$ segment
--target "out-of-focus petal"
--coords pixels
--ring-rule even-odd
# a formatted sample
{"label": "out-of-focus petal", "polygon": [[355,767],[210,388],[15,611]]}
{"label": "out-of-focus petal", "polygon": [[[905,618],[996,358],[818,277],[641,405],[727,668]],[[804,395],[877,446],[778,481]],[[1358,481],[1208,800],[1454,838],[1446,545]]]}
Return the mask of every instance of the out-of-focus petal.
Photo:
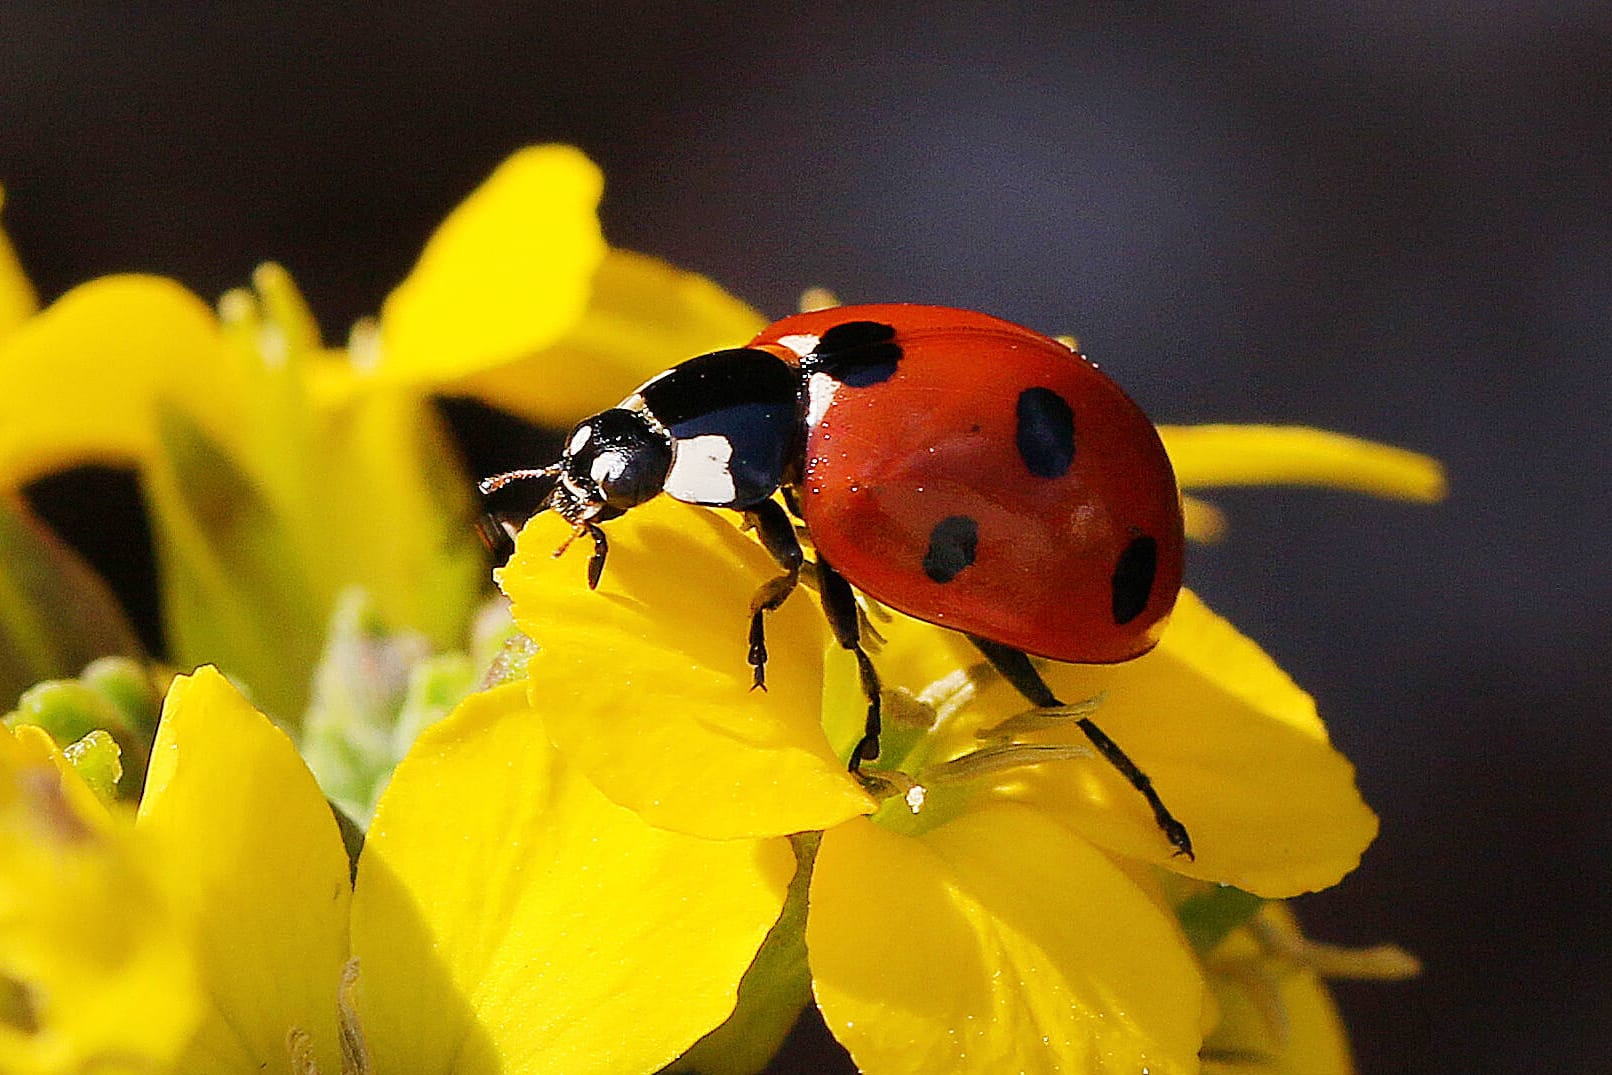
{"label": "out-of-focus petal", "polygon": [[475,397],[537,423],[560,428],[614,405],[642,381],[684,360],[709,351],[744,344],[763,326],[764,318],[703,276],[676,268],[652,257],[611,249],[599,266],[586,311],[553,345],[513,363],[492,367],[441,389],[445,393]]}
{"label": "out-of-focus petal", "polygon": [[[1314,970],[1263,950],[1246,927],[1231,934],[1208,958],[1209,980],[1219,1018],[1204,1044],[1204,1072],[1208,1075],[1352,1075],[1354,1069],[1349,1041],[1337,1007],[1320,976]],[[1291,913],[1279,904],[1267,904],[1259,914],[1289,932],[1294,929]]]}
{"label": "out-of-focus petal", "polygon": [[1202,986],[1195,964],[1173,922],[1105,856],[1047,818],[1020,806],[1001,804],[967,813],[914,840],[860,818],[824,834],[814,869],[806,936],[816,995],[829,1027],[867,1073],[1003,1072],[1180,1073],[1196,1071]]}
{"label": "out-of-focus petal", "polygon": [[313,440],[313,451],[329,461],[323,482],[309,490],[321,531],[305,537],[325,600],[320,615],[328,615],[340,590],[355,585],[367,592],[386,623],[420,631],[442,649],[459,647],[473,608],[487,593],[488,571],[481,544],[475,539],[473,489],[460,468],[450,436],[428,400],[409,391],[369,393],[323,416]]}
{"label": "out-of-focus petal", "polygon": [[820,725],[824,626],[813,596],[802,588],[768,619],[767,690],[752,690],[746,645],[751,594],[779,570],[760,547],[714,513],[661,498],[609,523],[610,554],[597,592],[586,584],[587,538],[560,560],[550,554],[571,535],[567,523],[548,512],[527,525],[500,583],[513,601],[516,622],[539,646],[528,667],[532,702],[562,753],[612,799],[658,826],[712,838],[775,835],[825,828],[875,808],[831,750]]}
{"label": "out-of-focus petal", "polygon": [[159,570],[164,631],[171,655],[182,667],[214,662],[241,680],[260,706],[281,721],[294,722],[301,714],[308,687],[308,671],[318,656],[332,600],[332,580],[314,574],[323,564],[311,554],[320,547],[299,539],[300,505],[287,511],[233,453],[182,412],[165,412],[159,417],[159,451],[145,468],[143,486],[150,515]]}
{"label": "out-of-focus petal", "polygon": [[0,1069],[15,1075],[55,1075],[62,1072],[166,1070],[183,1048],[202,1012],[191,953],[158,884],[155,866],[129,825],[109,812],[74,774],[41,728],[24,726],[14,733],[0,728],[0,948]]}
{"label": "out-of-focus petal", "polygon": [[553,145],[526,148],[504,161],[480,187],[447,217],[426,245],[413,271],[385,301],[381,317],[381,374],[429,388],[525,356],[551,345],[580,317],[590,294],[594,272],[606,250],[596,212],[603,185],[598,168],[576,149]]}
{"label": "out-of-focus petal", "polygon": [[1184,495],[1182,502],[1185,530],[1187,537],[1192,540],[1203,542],[1213,542],[1219,540],[1228,528],[1224,513],[1215,505],[1200,498]]}
{"label": "out-of-focus petal", "polygon": [[330,808],[288,738],[251,707],[215,669],[205,668],[174,681],[165,703],[136,827],[153,843],[177,908],[189,919],[211,1007],[179,1070],[252,1073],[288,1069],[287,1035],[295,1028],[310,1036],[320,1071],[338,1071],[337,987],[347,952],[347,912],[351,896],[348,861]]}
{"label": "out-of-focus petal", "polygon": [[[22,266],[6,233],[0,228],[0,341],[9,335],[38,310],[37,295]],[[4,204],[4,191],[0,189],[0,209]]]}
{"label": "out-of-focus petal", "polygon": [[43,680],[75,675],[97,657],[110,654],[138,654],[141,648],[135,633],[106,583],[68,546],[31,514],[19,498],[0,495],[0,706],[8,706],[28,687]]}
{"label": "out-of-focus petal", "polygon": [[1430,502],[1444,497],[1445,483],[1442,465],[1428,456],[1384,444],[1329,431],[1297,426],[1212,424],[1195,426],[1166,426],[1159,429],[1182,487],[1191,489],[1217,486],[1281,484],[1335,487],[1397,499]]}
{"label": "out-of-focus petal", "polygon": [[226,444],[239,416],[241,381],[223,359],[218,328],[208,307],[176,283],[154,276],[103,277],[74,289],[0,342],[0,485],[14,488],[49,471],[84,463],[139,464],[158,450],[158,405],[180,410]]}
{"label": "out-of-focus petal", "polygon": [[656,829],[604,798],[554,750],[518,682],[470,698],[451,716],[423,734],[385,792],[360,862],[352,938],[360,969],[360,1015],[377,1071],[432,1073],[598,1072],[606,1075],[657,1070],[723,1020],[734,1005],[740,979],[782,906],[795,861],[786,840],[709,842]]}

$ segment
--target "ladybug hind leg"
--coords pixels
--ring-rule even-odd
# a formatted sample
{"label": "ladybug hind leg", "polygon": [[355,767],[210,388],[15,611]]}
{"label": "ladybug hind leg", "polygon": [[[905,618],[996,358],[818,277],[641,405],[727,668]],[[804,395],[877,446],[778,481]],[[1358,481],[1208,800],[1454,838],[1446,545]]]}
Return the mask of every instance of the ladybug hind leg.
{"label": "ladybug hind leg", "polygon": [[765,689],[765,666],[767,659],[765,639],[765,615],[780,606],[797,587],[803,563],[803,552],[792,523],[784,511],[774,500],[763,500],[744,511],[746,519],[756,531],[764,547],[784,572],[761,586],[751,600],[748,657],[754,675],[752,688]]}
{"label": "ladybug hind leg", "polygon": [[[1148,775],[1089,716],[1079,716],[1076,723],[1100,755],[1122,775],[1145,799],[1152,811],[1157,825],[1177,854],[1183,855],[1190,860],[1194,858],[1190,836],[1184,825],[1176,819],[1161,799]],[[1021,651],[971,634],[970,640],[1001,675],[1033,705],[1039,708],[1069,708],[1055,696],[1027,655]]]}
{"label": "ladybug hind leg", "polygon": [[857,660],[860,682],[867,706],[864,734],[851,753],[848,765],[849,772],[858,773],[862,762],[876,760],[880,751],[879,741],[882,727],[881,682],[871,660],[862,647],[860,613],[852,587],[828,562],[818,556],[817,571],[822,605],[825,615],[840,646],[852,652]]}

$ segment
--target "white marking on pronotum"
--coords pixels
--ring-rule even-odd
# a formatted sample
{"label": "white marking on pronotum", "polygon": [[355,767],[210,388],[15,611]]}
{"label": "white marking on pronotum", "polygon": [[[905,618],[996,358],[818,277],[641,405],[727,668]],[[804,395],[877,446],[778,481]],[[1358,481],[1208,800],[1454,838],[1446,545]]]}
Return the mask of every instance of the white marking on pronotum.
{"label": "white marking on pronotum", "polygon": [[807,382],[808,408],[806,419],[807,427],[813,427],[819,423],[828,409],[835,393],[840,386],[840,382],[826,373],[817,372],[809,375]]}
{"label": "white marking on pronotum", "polygon": [[663,486],[664,492],[686,503],[721,505],[732,502],[736,495],[736,487],[730,468],[733,449],[732,443],[723,435],[709,434],[674,441],[672,463]]}
{"label": "white marking on pronotum", "polygon": [[779,338],[778,342],[803,358],[814,352],[819,342],[819,337],[812,334],[791,334]]}

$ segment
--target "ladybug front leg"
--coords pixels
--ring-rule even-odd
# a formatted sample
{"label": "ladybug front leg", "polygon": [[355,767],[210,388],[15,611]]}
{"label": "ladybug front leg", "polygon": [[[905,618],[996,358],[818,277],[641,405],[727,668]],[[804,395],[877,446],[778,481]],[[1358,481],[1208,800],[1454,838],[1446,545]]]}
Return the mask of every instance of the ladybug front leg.
{"label": "ladybug front leg", "polygon": [[880,751],[879,742],[882,724],[881,709],[881,684],[875,668],[860,642],[860,612],[851,586],[828,562],[818,556],[817,569],[822,605],[827,619],[840,645],[854,654],[857,660],[861,686],[868,703],[864,735],[851,754],[847,768],[853,773],[858,773],[862,762],[876,759]]}
{"label": "ladybug front leg", "polygon": [[745,517],[757,532],[764,547],[785,573],[768,581],[755,594],[751,603],[748,661],[754,669],[753,688],[765,688],[765,665],[767,658],[764,622],[765,615],[779,607],[797,586],[803,563],[803,553],[793,525],[784,511],[774,500],[761,501],[745,511]]}
{"label": "ladybug front leg", "polygon": [[[1096,749],[1144,798],[1152,810],[1156,823],[1176,852],[1190,859],[1194,858],[1190,836],[1184,825],[1176,819],[1163,802],[1146,773],[1090,717],[1080,717],[1076,723]],[[1050,689],[1024,652],[969,634],[970,640],[997,670],[1033,705],[1039,708],[1066,708]]]}

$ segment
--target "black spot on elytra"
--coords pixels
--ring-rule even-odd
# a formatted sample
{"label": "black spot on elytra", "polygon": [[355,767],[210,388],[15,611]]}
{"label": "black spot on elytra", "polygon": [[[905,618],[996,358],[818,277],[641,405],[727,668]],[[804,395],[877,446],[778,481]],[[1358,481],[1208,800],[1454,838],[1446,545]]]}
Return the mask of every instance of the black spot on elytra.
{"label": "black spot on elytra", "polygon": [[1064,475],[1072,464],[1075,452],[1075,433],[1072,408],[1059,393],[1043,387],[1033,387],[1020,393],[1017,403],[1016,445],[1021,458],[1030,472],[1038,477],[1055,478]]}
{"label": "black spot on elytra", "polygon": [[969,516],[948,516],[936,524],[931,531],[929,545],[923,560],[924,573],[936,583],[948,583],[974,562],[978,543],[978,523]]}
{"label": "black spot on elytra", "polygon": [[1157,542],[1151,536],[1136,536],[1129,542],[1118,558],[1112,578],[1112,610],[1115,623],[1121,625],[1128,623],[1144,611],[1151,595],[1157,568]]}
{"label": "black spot on elytra", "polygon": [[891,325],[870,321],[853,321],[836,325],[822,334],[815,349],[801,360],[801,368],[807,372],[822,372],[852,388],[866,387],[886,381],[893,375],[902,356],[901,346],[894,342],[895,330]]}

